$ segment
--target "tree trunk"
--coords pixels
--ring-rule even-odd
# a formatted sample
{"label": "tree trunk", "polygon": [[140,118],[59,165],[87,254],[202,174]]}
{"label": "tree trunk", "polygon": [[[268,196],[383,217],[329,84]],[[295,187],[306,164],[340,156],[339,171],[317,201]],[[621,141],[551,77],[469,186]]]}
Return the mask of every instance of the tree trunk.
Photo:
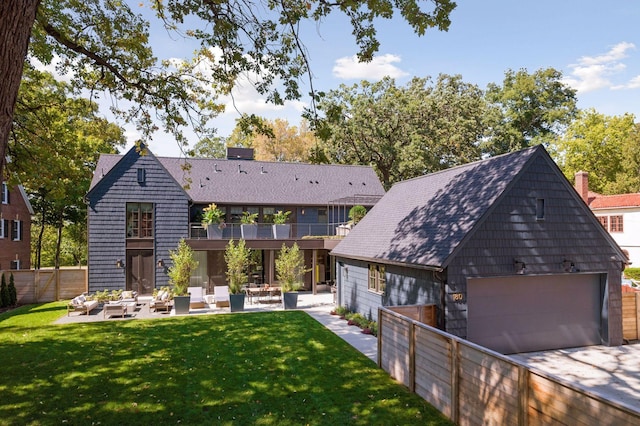
{"label": "tree trunk", "polygon": [[30,36],[35,19],[39,0],[0,0],[0,7],[0,176],[3,176],[2,171],[13,118],[13,114],[21,79]]}
{"label": "tree trunk", "polygon": [[54,264],[55,269],[59,269],[60,267],[60,254],[61,250],[62,232],[64,226],[62,217],[62,213],[58,224],[57,229],[58,232],[56,245],[55,260],[55,266]]}

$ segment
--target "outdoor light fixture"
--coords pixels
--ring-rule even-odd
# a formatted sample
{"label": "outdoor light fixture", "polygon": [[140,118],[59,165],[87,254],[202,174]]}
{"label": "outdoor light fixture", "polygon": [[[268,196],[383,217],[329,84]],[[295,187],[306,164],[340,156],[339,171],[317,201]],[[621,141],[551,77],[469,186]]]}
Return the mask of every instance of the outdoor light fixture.
{"label": "outdoor light fixture", "polygon": [[119,268],[123,268],[124,266],[124,261],[122,259],[118,259],[116,262],[116,267]]}
{"label": "outdoor light fixture", "polygon": [[164,268],[164,263],[163,259],[159,259],[157,263],[157,268]]}
{"label": "outdoor light fixture", "polygon": [[526,274],[526,265],[524,262],[514,259],[514,263],[515,271],[516,274],[522,275]]}

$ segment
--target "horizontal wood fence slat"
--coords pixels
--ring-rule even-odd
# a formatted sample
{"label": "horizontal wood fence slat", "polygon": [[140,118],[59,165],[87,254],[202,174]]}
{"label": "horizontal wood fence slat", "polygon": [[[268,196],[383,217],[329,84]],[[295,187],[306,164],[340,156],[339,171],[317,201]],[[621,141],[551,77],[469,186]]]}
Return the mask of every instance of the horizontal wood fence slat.
{"label": "horizontal wood fence slat", "polygon": [[[460,425],[517,425],[521,426],[554,424],[589,425],[640,425],[640,413],[624,404],[608,400],[599,395],[547,374],[530,368],[510,358],[422,323],[414,318],[421,318],[419,309],[380,308],[378,314],[379,323],[378,346],[378,364],[394,378],[419,395],[453,421]],[[413,317],[407,317],[399,312],[408,312]]]}
{"label": "horizontal wood fence slat", "polygon": [[10,275],[13,274],[17,295],[17,301],[19,305],[48,302],[59,300],[71,299],[83,293],[88,291],[88,280],[86,268],[67,269],[13,270],[4,271],[0,271],[0,273],[5,275],[5,279],[8,284]]}

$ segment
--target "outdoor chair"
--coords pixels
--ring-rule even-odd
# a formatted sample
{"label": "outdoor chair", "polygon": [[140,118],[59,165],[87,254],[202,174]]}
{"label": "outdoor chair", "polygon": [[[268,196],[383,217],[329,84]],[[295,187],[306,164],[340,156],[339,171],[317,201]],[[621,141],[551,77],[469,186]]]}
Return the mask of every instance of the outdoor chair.
{"label": "outdoor chair", "polygon": [[149,305],[149,311],[153,310],[153,311],[157,312],[159,310],[169,311],[171,309],[172,305],[171,301],[169,296],[170,296],[168,291],[163,290],[158,293],[154,299],[152,299]]}
{"label": "outdoor chair", "polygon": [[217,307],[228,307],[230,299],[229,296],[229,286],[214,286],[214,300]]}
{"label": "outdoor chair", "polygon": [[201,308],[205,308],[204,291],[204,287],[188,287],[188,292],[190,295],[190,308],[196,309]]}
{"label": "outdoor chair", "polygon": [[137,292],[135,291],[124,291],[120,294],[119,301],[122,303],[129,304],[133,303],[137,303],[138,297]]}

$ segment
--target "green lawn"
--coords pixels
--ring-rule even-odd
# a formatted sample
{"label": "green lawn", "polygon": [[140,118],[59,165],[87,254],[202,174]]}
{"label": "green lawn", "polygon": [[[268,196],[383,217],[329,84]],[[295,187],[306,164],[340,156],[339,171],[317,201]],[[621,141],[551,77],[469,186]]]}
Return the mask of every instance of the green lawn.
{"label": "green lawn", "polygon": [[0,315],[0,424],[100,424],[105,425],[162,424],[342,425],[351,424],[374,425],[410,424],[437,425],[450,423],[428,404],[392,380],[370,360],[301,311],[273,312],[199,316],[62,325],[52,325],[55,319],[67,313],[61,302],[25,307]]}

